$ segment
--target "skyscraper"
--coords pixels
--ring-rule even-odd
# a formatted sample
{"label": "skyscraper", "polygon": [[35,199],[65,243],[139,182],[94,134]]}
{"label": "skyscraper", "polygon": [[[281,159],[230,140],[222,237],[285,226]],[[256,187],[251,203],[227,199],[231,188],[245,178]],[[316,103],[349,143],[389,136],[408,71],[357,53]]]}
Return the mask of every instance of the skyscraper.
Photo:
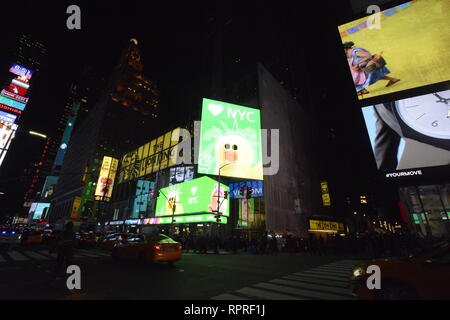
{"label": "skyscraper", "polygon": [[96,104],[89,112],[86,118],[73,133],[65,155],[58,182],[51,200],[50,220],[54,221],[71,217],[76,220],[94,224],[103,207],[95,198],[95,191],[98,178],[104,163],[104,157],[111,157],[116,159],[124,153],[145,142],[148,138],[153,136],[158,115],[159,103],[159,92],[155,83],[143,74],[144,69],[137,39],[131,39],[127,47],[123,52]]}

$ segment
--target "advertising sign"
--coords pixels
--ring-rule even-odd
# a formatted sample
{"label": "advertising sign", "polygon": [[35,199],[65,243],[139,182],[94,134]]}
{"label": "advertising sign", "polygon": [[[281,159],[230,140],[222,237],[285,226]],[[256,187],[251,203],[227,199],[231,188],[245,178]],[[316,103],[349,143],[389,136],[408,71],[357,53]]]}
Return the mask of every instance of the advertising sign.
{"label": "advertising sign", "polygon": [[16,94],[23,96],[26,94],[29,88],[29,84],[18,79],[13,79],[9,86],[9,91]]}
{"label": "advertising sign", "polygon": [[[173,223],[195,223],[210,222],[217,223],[215,215],[211,214],[199,214],[195,215],[174,216]],[[172,224],[172,217],[159,217],[157,218],[150,218],[141,220],[141,224],[148,224],[152,225],[159,224]],[[221,216],[220,224],[227,224],[227,216]]]}
{"label": "advertising sign", "polygon": [[143,176],[166,168],[175,166],[178,155],[178,150],[177,146],[179,142],[179,127],[151,141],[135,150],[124,155],[121,162],[121,167],[118,178],[118,183],[138,178]]}
{"label": "advertising sign", "polygon": [[26,103],[28,102],[28,98],[22,96],[12,92],[6,91],[8,90],[3,89],[1,92],[1,95],[9,97],[16,100],[20,102]]}
{"label": "advertising sign", "polygon": [[36,203],[36,205],[32,219],[42,219],[45,215],[47,211],[50,206],[50,203],[42,203],[38,202],[40,203]]}
{"label": "advertising sign", "polygon": [[240,227],[249,227],[255,222],[254,209],[254,201],[256,201],[253,198],[249,199],[241,199],[239,202],[239,215],[238,224],[236,224]]}
{"label": "advertising sign", "polygon": [[248,181],[233,183],[229,184],[230,190],[230,199],[237,199],[245,197],[243,196],[245,195],[240,195],[240,187],[243,186],[247,186],[252,187],[253,191],[251,195],[252,198],[255,198],[264,197],[263,186],[263,181],[261,180],[257,180],[255,181]]}
{"label": "advertising sign", "polygon": [[386,173],[386,177],[406,175],[422,175],[420,170],[396,173],[395,171],[429,167],[444,166],[450,164],[450,90],[446,90],[395,101],[364,107],[362,110],[368,134],[378,169],[382,172]]}
{"label": "advertising sign", "polygon": [[0,104],[2,104],[18,110],[22,111],[25,109],[26,103],[20,102],[13,99],[9,97],[2,94],[0,94]]}
{"label": "advertising sign", "polygon": [[108,201],[111,197],[118,165],[118,159],[112,158],[113,157],[104,156],[103,159],[97,184],[95,194],[95,200],[101,200]]}
{"label": "advertising sign", "polygon": [[0,109],[1,109],[17,114],[22,114],[22,111],[20,110],[15,109],[10,107],[3,104],[0,104]]}
{"label": "advertising sign", "polygon": [[194,168],[193,166],[189,166],[185,167],[184,166],[180,167],[176,167],[170,168],[169,185],[169,186],[186,181],[192,180],[194,176]]}
{"label": "advertising sign", "polygon": [[2,120],[0,120],[0,150],[3,149],[8,149],[9,144],[14,137],[15,135],[15,131],[17,130],[18,126],[9,122],[6,122]]}
{"label": "advertising sign", "polygon": [[41,193],[42,197],[46,198],[47,197],[52,195],[53,193],[54,186],[57,184],[59,176],[47,176]]}
{"label": "advertising sign", "polygon": [[140,213],[146,213],[151,200],[153,199],[154,190],[155,186],[155,182],[151,181],[143,180],[138,180],[136,187],[136,193],[131,218],[138,218]]}
{"label": "advertising sign", "polygon": [[[407,2],[379,13],[350,22],[338,27],[341,36],[349,67],[359,99],[364,99],[450,80],[450,63],[437,63],[441,61],[450,61],[450,42],[446,40],[449,32],[448,25],[450,18],[450,2],[446,0],[422,0]],[[411,58],[405,60],[405,54]]]}
{"label": "advertising sign", "polygon": [[173,214],[178,215],[197,213],[216,212],[219,208],[219,214],[227,216],[229,215],[229,198],[224,200],[224,193],[225,191],[229,192],[229,187],[220,183],[220,196],[219,194],[220,207],[218,204],[219,187],[217,181],[214,180],[208,177],[203,177],[171,186],[160,190],[160,194],[157,200],[155,216],[168,216]]}
{"label": "advertising sign", "polygon": [[315,220],[312,219],[309,221],[310,225],[310,230],[313,231],[336,231],[336,232],[345,230],[344,227],[343,223],[333,221]]}
{"label": "advertising sign", "polygon": [[17,118],[17,116],[1,111],[0,112],[0,121],[13,124]]}
{"label": "advertising sign", "polygon": [[32,71],[24,67],[17,64],[13,64],[8,71],[16,75],[25,77],[27,80],[31,79],[33,73],[32,72]]}
{"label": "advertising sign", "polygon": [[323,181],[319,184],[321,184],[322,200],[323,206],[331,206],[331,205],[330,195],[328,189],[328,185],[327,181]]}
{"label": "advertising sign", "polygon": [[207,174],[218,175],[220,170],[220,175],[224,176],[250,179],[263,180],[260,111],[256,109],[213,100],[207,99],[203,99],[199,157],[198,169],[198,173]]}
{"label": "advertising sign", "polygon": [[71,213],[70,218],[74,220],[78,218],[78,213],[81,205],[82,199],[82,198],[77,196],[77,197],[74,198],[72,209]]}

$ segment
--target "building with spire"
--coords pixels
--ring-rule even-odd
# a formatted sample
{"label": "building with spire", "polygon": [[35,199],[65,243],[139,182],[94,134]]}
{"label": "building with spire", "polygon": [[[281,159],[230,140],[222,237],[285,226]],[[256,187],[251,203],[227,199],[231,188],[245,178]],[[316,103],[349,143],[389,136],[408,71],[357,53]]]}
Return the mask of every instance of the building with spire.
{"label": "building with spire", "polygon": [[[137,39],[131,39],[121,56],[118,63],[111,74],[97,101],[86,117],[73,132],[70,142],[67,147],[57,183],[50,199],[51,203],[49,218],[53,222],[70,218],[82,224],[91,225],[95,224],[102,213],[105,203],[110,197],[107,191],[99,200],[99,176],[104,170],[108,163],[110,167],[117,165],[118,159],[121,155],[140,145],[154,135],[159,107],[159,93],[156,83],[143,74],[144,69],[139,45]],[[102,190],[113,189],[113,185],[109,185],[111,179],[106,178],[106,185]]]}

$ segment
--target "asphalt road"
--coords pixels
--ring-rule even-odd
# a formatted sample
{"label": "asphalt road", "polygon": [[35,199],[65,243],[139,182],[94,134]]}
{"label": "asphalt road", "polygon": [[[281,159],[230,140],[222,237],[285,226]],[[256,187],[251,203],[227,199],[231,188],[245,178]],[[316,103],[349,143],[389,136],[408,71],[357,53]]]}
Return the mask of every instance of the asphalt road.
{"label": "asphalt road", "polygon": [[132,261],[113,261],[108,252],[95,249],[87,250],[77,250],[73,263],[81,268],[81,290],[69,291],[64,280],[53,280],[52,273],[55,257],[48,254],[46,247],[38,246],[29,248],[19,248],[5,252],[0,252],[0,299],[147,299],[154,300],[179,299],[183,300],[194,299],[268,299],[272,300],[333,299],[351,299],[348,284],[351,268],[357,261],[340,257],[320,256],[308,256],[281,254],[276,256],[260,255],[252,255],[247,253],[227,254],[208,254],[184,253],[182,259],[176,263],[174,267],[164,264],[142,264]]}

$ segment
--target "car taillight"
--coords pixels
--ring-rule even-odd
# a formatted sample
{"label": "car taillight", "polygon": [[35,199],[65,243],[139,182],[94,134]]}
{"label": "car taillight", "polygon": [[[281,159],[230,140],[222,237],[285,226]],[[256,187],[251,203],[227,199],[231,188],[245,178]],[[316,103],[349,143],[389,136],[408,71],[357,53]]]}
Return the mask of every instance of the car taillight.
{"label": "car taillight", "polygon": [[182,245],[178,245],[178,250],[182,250]]}
{"label": "car taillight", "polygon": [[156,250],[161,250],[161,247],[159,245],[155,245],[154,248]]}

